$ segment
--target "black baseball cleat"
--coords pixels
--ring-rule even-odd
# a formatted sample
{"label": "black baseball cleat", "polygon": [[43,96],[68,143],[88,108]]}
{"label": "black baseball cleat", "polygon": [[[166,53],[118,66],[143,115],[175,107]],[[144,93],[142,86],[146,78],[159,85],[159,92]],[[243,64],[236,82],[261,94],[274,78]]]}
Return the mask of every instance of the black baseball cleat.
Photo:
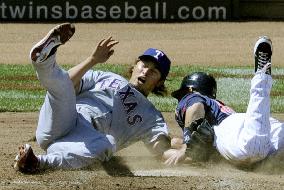
{"label": "black baseball cleat", "polygon": [[259,71],[264,69],[266,74],[271,75],[271,65],[272,47],[272,41],[266,36],[261,36],[257,41],[254,47],[255,65],[255,72]]}
{"label": "black baseball cleat", "polygon": [[39,63],[43,62],[49,57],[54,54],[59,46],[66,43],[73,35],[75,32],[75,27],[73,24],[69,23],[64,23],[59,25],[58,25],[49,31],[49,33],[41,40],[35,45],[33,47],[30,52],[30,57],[33,62]]}
{"label": "black baseball cleat", "polygon": [[35,156],[31,147],[29,144],[24,144],[26,145],[21,145],[19,148],[19,154],[16,156],[14,165],[13,166],[16,171],[19,171],[23,173],[33,173],[38,172],[39,168],[39,161],[37,157]]}

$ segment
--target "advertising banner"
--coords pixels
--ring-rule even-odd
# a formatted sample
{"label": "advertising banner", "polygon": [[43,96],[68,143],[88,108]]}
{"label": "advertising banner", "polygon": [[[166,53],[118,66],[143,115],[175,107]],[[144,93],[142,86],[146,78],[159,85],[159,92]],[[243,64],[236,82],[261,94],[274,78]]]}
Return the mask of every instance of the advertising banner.
{"label": "advertising banner", "polygon": [[77,21],[94,22],[107,21],[114,22],[118,21],[129,22],[134,22],[138,21],[147,22],[177,22],[200,21],[223,21],[231,19],[231,0],[160,0],[133,0],[129,1],[113,0],[80,0],[58,1],[36,0],[0,0],[0,18],[1,22],[10,21],[29,21],[33,22],[42,21]]}

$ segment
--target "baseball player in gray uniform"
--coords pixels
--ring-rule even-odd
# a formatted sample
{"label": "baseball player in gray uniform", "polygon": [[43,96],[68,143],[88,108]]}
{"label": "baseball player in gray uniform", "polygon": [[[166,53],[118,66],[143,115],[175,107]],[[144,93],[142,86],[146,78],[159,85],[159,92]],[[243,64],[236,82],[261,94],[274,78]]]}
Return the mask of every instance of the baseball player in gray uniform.
{"label": "baseball player in gray uniform", "polygon": [[34,172],[48,168],[81,168],[90,165],[96,160],[105,161],[109,160],[114,153],[138,141],[142,140],[149,149],[156,155],[166,160],[171,155],[176,153],[177,149],[171,149],[167,126],[162,115],[151,103],[147,98],[150,92],[161,93],[164,88],[164,82],[169,72],[171,62],[163,51],[152,48],[147,49],[138,59],[132,70],[132,74],[129,82],[124,78],[114,73],[90,70],[94,65],[106,62],[113,53],[113,48],[118,42],[110,37],[101,41],[93,53],[86,60],[72,68],[68,72],[59,67],[55,60],[57,48],[68,41],[75,32],[75,26],[69,23],[65,23],[55,27],[40,41],[31,49],[30,56],[40,82],[47,91],[44,103],[40,111],[36,137],[39,146],[47,152],[43,155],[35,155],[30,145],[26,144],[19,147],[19,153],[16,158],[14,168],[22,172]]}
{"label": "baseball player in gray uniform", "polygon": [[[210,79],[206,80],[207,83],[202,83],[205,81],[197,81],[190,76],[188,80],[193,80],[190,86],[181,85],[181,89],[172,94],[180,100],[177,108],[176,117],[179,124],[183,128],[184,134],[184,139],[183,141],[187,148],[186,150],[188,156],[195,154],[195,150],[199,150],[198,154],[204,154],[204,151],[208,151],[207,147],[212,145],[226,159],[233,164],[240,166],[250,166],[263,160],[269,156],[284,151],[284,124],[275,119],[270,116],[270,93],[272,85],[271,68],[272,44],[271,40],[267,36],[262,36],[257,41],[254,48],[255,64],[255,74],[251,81],[250,98],[246,113],[236,113],[232,111],[222,103],[218,102],[215,98],[216,91],[214,91],[217,85],[208,86],[208,81],[213,81]],[[202,84],[205,86],[193,86],[196,84]],[[199,122],[205,118],[208,122]],[[185,76],[183,83],[186,83],[187,79]],[[175,143],[182,143],[181,139]],[[178,95],[176,92],[183,93]],[[204,77],[200,79],[204,80]],[[174,157],[177,155],[171,155]]]}

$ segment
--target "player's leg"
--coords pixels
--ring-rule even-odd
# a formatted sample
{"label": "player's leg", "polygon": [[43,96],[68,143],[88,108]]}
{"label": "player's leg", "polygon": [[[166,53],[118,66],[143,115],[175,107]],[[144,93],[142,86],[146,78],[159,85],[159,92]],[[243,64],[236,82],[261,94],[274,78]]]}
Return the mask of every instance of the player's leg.
{"label": "player's leg", "polygon": [[52,144],[50,149],[56,149],[56,151],[47,151],[47,154],[41,155],[35,155],[30,145],[27,144],[19,147],[19,153],[16,157],[14,166],[15,170],[19,171],[23,173],[33,173],[47,169],[77,169],[81,168],[86,167],[92,164],[96,161],[108,161],[112,156],[115,151],[113,144],[109,140],[111,136],[106,136],[101,134],[101,135],[95,137],[91,147],[86,146],[85,142],[56,142]]}
{"label": "player's leg", "polygon": [[47,150],[47,154],[39,156],[40,166],[41,169],[56,168],[69,169],[80,168],[85,167],[90,165],[96,161],[108,161],[116,150],[115,139],[110,135],[106,135],[99,132],[92,128],[80,127],[83,124],[79,125],[67,135],[61,139],[50,145]]}
{"label": "player's leg", "polygon": [[57,47],[65,43],[71,38],[75,31],[74,25],[67,23],[56,26],[43,39],[32,48],[30,55],[33,64],[37,74],[38,78],[45,89],[48,91],[43,105],[40,111],[38,126],[36,133],[36,137],[39,144],[43,149],[46,149],[48,145],[56,139],[68,133],[73,126],[75,126],[76,120],[76,109],[75,105],[76,101],[75,93],[73,85],[66,71],[60,68],[56,63],[55,59]]}
{"label": "player's leg", "polygon": [[284,123],[281,122],[271,117],[270,116],[271,133],[271,144],[273,145],[273,149],[271,150],[270,154],[275,154],[273,153],[280,152],[282,154],[284,150]]}
{"label": "player's leg", "polygon": [[260,160],[266,157],[269,152],[271,148],[270,136],[270,132],[271,128],[269,119],[270,117],[270,93],[272,85],[271,71],[271,67],[272,45],[271,40],[267,37],[261,37],[257,42],[254,49],[255,59],[255,75],[251,81],[250,98],[245,117],[243,129],[240,135],[240,139],[239,141],[240,145],[243,149],[243,154],[252,162]]}
{"label": "player's leg", "polygon": [[239,165],[249,165],[266,157],[271,149],[270,134],[270,129],[271,129],[269,120],[270,114],[270,92],[272,83],[272,79],[270,75],[270,68],[268,67],[271,61],[272,48],[270,39],[264,38],[260,38],[255,45],[256,72],[251,82],[250,99],[246,113],[234,114],[228,117],[218,126],[214,127],[216,138],[215,143],[217,148],[221,155],[232,163]]}
{"label": "player's leg", "polygon": [[116,150],[116,143],[114,137],[110,135],[106,135],[101,133],[94,129],[91,123],[85,119],[84,119],[82,115],[79,115],[78,123],[76,127],[70,133],[54,142],[48,147],[46,155],[41,155],[35,156],[29,145],[25,146],[21,148],[19,154],[16,158],[16,161],[14,167],[15,169],[24,173],[31,173],[45,169],[53,168],[54,169],[70,169],[81,168],[89,165],[95,162],[96,160],[101,161],[106,161],[110,159],[113,154]]}

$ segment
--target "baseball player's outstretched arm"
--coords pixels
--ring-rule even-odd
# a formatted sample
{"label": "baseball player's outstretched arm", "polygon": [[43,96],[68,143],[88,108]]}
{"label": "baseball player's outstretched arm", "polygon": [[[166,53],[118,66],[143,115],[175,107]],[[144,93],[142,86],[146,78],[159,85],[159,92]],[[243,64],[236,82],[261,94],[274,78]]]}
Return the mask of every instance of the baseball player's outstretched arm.
{"label": "baseball player's outstretched arm", "polygon": [[[187,130],[184,130],[184,141],[182,145],[182,140],[176,141],[176,144],[173,144],[172,147],[180,147],[177,149],[170,149],[166,151],[165,151],[163,156],[165,160],[165,164],[170,165],[174,165],[186,159],[191,159],[186,157],[189,156],[184,153],[186,153],[187,145],[185,141],[191,139],[191,133],[187,133],[185,132],[190,130],[189,129],[188,127],[192,124],[191,123],[198,119],[206,117],[205,116],[205,112],[204,105],[201,103],[194,103],[193,105],[187,108],[185,115],[185,128],[187,128]],[[189,135],[188,137],[186,136]]]}
{"label": "baseball player's outstretched arm", "polygon": [[106,39],[102,39],[97,46],[94,52],[87,58],[84,61],[77,65],[72,68],[68,71],[70,79],[72,80],[74,87],[77,93],[80,83],[80,81],[84,74],[95,65],[99,63],[103,63],[107,61],[112,54],[113,56],[114,50],[112,49],[116,44],[120,43],[111,37],[110,37]]}
{"label": "baseball player's outstretched arm", "polygon": [[197,120],[205,117],[205,109],[203,104],[199,102],[198,103],[194,103],[194,104],[188,107],[187,107],[184,118],[184,126],[183,133],[184,143],[188,144],[191,139],[191,133],[193,132],[191,128],[190,130],[190,126],[192,126],[192,123]]}
{"label": "baseball player's outstretched arm", "polygon": [[169,137],[162,135],[158,138],[158,139],[149,146],[150,151],[157,155],[158,157],[165,161],[165,164],[170,165],[174,165],[184,160],[185,158],[185,148],[187,148],[183,146],[180,148],[171,148],[171,143]]}
{"label": "baseball player's outstretched arm", "polygon": [[205,116],[205,109],[203,104],[201,103],[194,103],[193,105],[187,108],[185,118],[185,127],[189,127],[192,122],[198,119],[206,117]]}

